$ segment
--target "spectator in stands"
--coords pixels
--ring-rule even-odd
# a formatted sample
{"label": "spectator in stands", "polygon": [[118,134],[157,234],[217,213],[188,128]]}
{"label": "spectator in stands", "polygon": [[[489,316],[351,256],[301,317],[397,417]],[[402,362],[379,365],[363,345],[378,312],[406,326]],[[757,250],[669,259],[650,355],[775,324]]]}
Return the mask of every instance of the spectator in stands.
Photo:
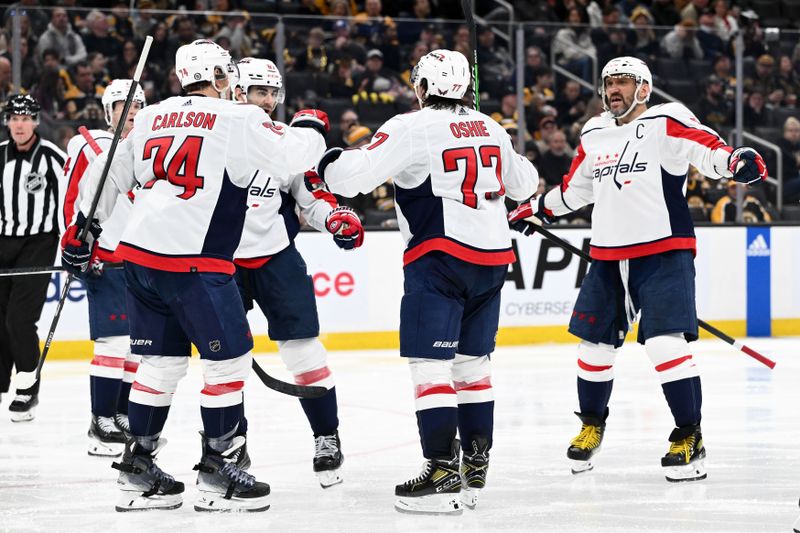
{"label": "spectator in stands", "polygon": [[732,110],[729,102],[725,99],[723,82],[717,76],[712,74],[705,80],[705,93],[697,105],[697,117],[702,124],[706,124],[718,132],[727,131],[731,126],[731,116]]}
{"label": "spectator in stands", "polygon": [[[32,89],[31,94],[41,106],[43,112],[55,119],[63,119],[65,84],[65,77],[61,75],[61,70],[58,64],[56,55],[55,67],[50,60],[49,66],[44,66],[41,76],[37,84]],[[46,59],[54,56],[48,52],[45,55]]]}
{"label": "spectator in stands", "polygon": [[135,42],[131,40],[127,40],[122,45],[122,52],[116,58],[111,65],[110,70],[113,78],[131,78],[138,62],[139,50]]}
{"label": "spectator in stands", "polygon": [[636,36],[635,51],[635,55],[649,62],[655,60],[660,54],[660,44],[659,40],[651,26],[654,24],[654,19],[649,10],[643,6],[638,6],[632,11],[630,19],[631,24],[635,31]]}
{"label": "spectator in stands", "polygon": [[564,176],[568,173],[572,160],[572,151],[567,143],[566,136],[562,130],[556,128],[549,136],[546,142],[547,148],[542,154],[537,164],[537,169],[548,185],[557,185],[561,183]]}
{"label": "spectator in stands", "polygon": [[95,82],[95,85],[99,85],[104,87],[109,84],[111,80],[107,68],[107,59],[101,52],[89,52],[87,59],[87,63],[90,65]]}
{"label": "spectator in stands", "polygon": [[717,76],[721,81],[723,85],[723,93],[726,100],[731,101],[735,98],[736,77],[731,72],[732,68],[731,61],[729,57],[725,55],[719,55],[714,61],[712,65],[713,74]]}
{"label": "spectator in stands", "polygon": [[552,103],[555,99],[554,84],[554,78],[552,70],[549,68],[544,68],[536,74],[535,84],[530,89],[534,99],[539,99],[543,105]]}
{"label": "spectator in stands", "polygon": [[[406,57],[400,58],[401,46],[398,37],[397,31],[397,26],[393,25],[387,26],[383,35],[382,35],[377,49],[381,51],[383,55],[383,67],[395,73],[399,73],[406,61]],[[441,45],[435,48],[441,48]]]}
{"label": "spectator in stands", "polygon": [[743,125],[747,128],[751,129],[768,125],[768,112],[765,105],[764,95],[758,90],[754,90],[748,95],[744,108]]}
{"label": "spectator in stands", "polygon": [[159,89],[160,100],[183,94],[181,83],[177,75],[174,66],[168,70],[167,75],[164,79],[163,83]]}
{"label": "spectator in stands", "polygon": [[486,82],[488,92],[492,92],[491,87],[495,88],[509,81],[513,72],[514,64],[512,57],[507,49],[498,45],[495,40],[495,34],[489,26],[483,26],[478,29],[477,39],[478,43],[477,50],[480,69],[481,82]]}
{"label": "spectator in stands", "polygon": [[360,125],[358,114],[352,109],[345,109],[340,116],[338,129],[339,135],[335,136],[329,135],[328,139],[329,147],[338,147],[345,148],[349,147],[348,142],[350,131],[353,127]]}
{"label": "spectator in stands", "polygon": [[586,101],[581,92],[581,86],[577,81],[571,80],[567,80],[560,94],[555,100],[553,104],[558,113],[558,122],[560,126],[564,127],[568,126],[580,118],[586,110]]}
{"label": "spectator in stands", "polygon": [[694,166],[690,165],[687,175],[687,185],[686,196],[689,207],[697,207],[702,208],[706,216],[703,218],[708,219],[707,208],[712,206],[708,206],[709,202],[706,194],[709,187],[708,181]]}
{"label": "spectator in stands", "polygon": [[191,43],[196,40],[204,37],[197,33],[195,23],[193,19],[185,16],[175,18],[172,25],[172,34],[167,41],[167,57],[174,63],[175,53],[179,47]]}
{"label": "spectator in stands", "polygon": [[428,20],[431,15],[431,5],[429,0],[414,0],[411,11],[408,17],[414,20],[405,21],[398,26],[398,36],[401,43],[406,44],[411,44],[418,40],[420,34],[424,27],[430,24]]}
{"label": "spectator in stands", "polygon": [[66,11],[62,8],[57,8],[52,11],[51,21],[48,26],[48,28],[41,37],[38,44],[38,51],[41,56],[46,49],[56,49],[60,51],[67,66],[72,66],[81,61],[85,60],[87,55],[86,49],[80,35],[74,31],[69,23]]}
{"label": "spectator in stands", "polygon": [[87,30],[83,36],[83,40],[87,53],[95,52],[99,52],[106,57],[116,57],[121,51],[121,45],[119,40],[109,35],[109,27],[108,20],[105,14],[96,9],[89,12],[86,19],[86,26]]}
{"label": "spectator in stands", "polygon": [[[30,40],[23,37],[20,41],[21,71],[21,85],[22,89],[29,91],[38,80],[41,72],[36,59],[31,52]],[[12,50],[9,49],[2,55],[10,61],[12,58]],[[5,95],[3,97],[5,102]]]}
{"label": "spectator in stands", "polygon": [[588,82],[592,82],[592,61],[597,53],[587,23],[587,17],[585,11],[576,6],[569,9],[567,19],[568,25],[558,30],[552,42],[552,50],[559,64]]}
{"label": "spectator in stands", "polygon": [[546,114],[538,121],[538,128],[534,133],[533,138],[537,144],[540,153],[543,154],[548,150],[548,143],[552,135],[559,130],[557,125],[555,116],[551,114]]}
{"label": "spectator in stands", "polygon": [[108,20],[111,35],[118,40],[121,41],[134,38],[133,23],[129,7],[130,3],[123,0],[118,0],[113,3]]}
{"label": "spectator in stands", "polygon": [[[148,57],[148,69],[153,68],[155,65],[161,77],[166,78],[166,74],[171,66],[174,64],[174,56],[170,57],[167,55],[170,49],[168,32],[166,22],[160,21],[154,25],[152,30],[153,42]],[[128,42],[127,39],[124,43]]]}
{"label": "spectator in stands", "polygon": [[335,68],[331,76],[329,86],[329,95],[333,98],[351,98],[356,92],[357,87],[355,74],[353,68],[354,60],[344,56],[335,63]]}
{"label": "spectator in stands", "polygon": [[714,24],[717,34],[725,43],[729,43],[733,37],[739,30],[737,19],[731,14],[727,0],[716,0],[713,2],[714,20]]}
{"label": "spectator in stands", "polygon": [[572,124],[570,128],[569,127],[568,137],[574,145],[578,145],[580,141],[580,134],[583,127],[588,120],[600,114],[603,110],[603,105],[599,97],[593,96],[587,103],[587,108],[582,117]]}
{"label": "spectator in stands", "polygon": [[615,57],[633,55],[637,39],[634,31],[619,27],[621,15],[620,9],[614,5],[607,5],[602,12],[602,26],[597,28],[592,29],[591,34],[592,40],[596,49],[597,60],[600,65],[604,65],[611,59]]}
{"label": "spectator in stands", "polygon": [[[40,33],[35,31],[31,26],[31,16],[34,16],[34,11],[38,14],[44,16],[46,22],[46,16],[44,11],[39,9],[33,11],[23,10],[19,14],[20,26],[20,35],[22,39],[28,39],[31,44],[35,44],[39,37]],[[7,42],[7,48],[10,43],[11,38],[13,34],[13,17],[10,15],[16,11],[13,5],[6,10],[5,25],[4,24],[5,33],[0,29],[0,38],[4,38]]]}
{"label": "spectator in stands", "polygon": [[331,17],[339,17],[337,18],[349,17],[352,15],[350,7],[350,4],[348,0],[331,0],[328,15]]}
{"label": "spectator in stands", "polygon": [[783,128],[783,137],[776,142],[782,151],[783,171],[783,198],[785,203],[795,203],[800,202],[800,120],[794,117],[788,117],[785,122]]}
{"label": "spectator in stands", "polygon": [[133,37],[140,40],[144,40],[146,36],[153,34],[154,27],[160,22],[150,11],[156,7],[152,0],[140,0],[138,7],[134,12],[132,18],[132,25]]}
{"label": "spectator in stands", "polygon": [[697,25],[699,22],[699,18],[701,14],[709,5],[709,0],[692,0],[681,9],[680,15],[682,20],[690,19]]}
{"label": "spectator in stands", "polygon": [[784,95],[782,105],[789,107],[794,107],[797,102],[798,94],[800,94],[800,79],[789,55],[781,55],[779,59],[779,65],[778,72],[776,76],[777,85],[783,90]]}
{"label": "spectator in stands", "polygon": [[757,91],[766,96],[767,101],[773,105],[780,105],[783,99],[784,94],[782,89],[779,85],[775,73],[775,60],[771,55],[763,54],[757,59],[755,70],[755,78],[745,78],[743,88],[745,93]]}
{"label": "spectator in stands", "polygon": [[705,56],[703,50],[696,36],[696,23],[690,19],[686,18],[676,25],[673,30],[666,34],[661,44],[662,49],[671,59],[701,59]]}
{"label": "spectator in stands", "polygon": [[366,0],[364,4],[364,12],[358,13],[354,18],[356,36],[356,40],[362,43],[365,47],[378,46],[382,43],[382,36],[385,34],[388,27],[397,27],[392,18],[382,14],[383,9],[381,0]]}
{"label": "spectator in stands", "polygon": [[361,44],[354,41],[351,36],[351,28],[346,20],[342,19],[335,22],[334,27],[335,36],[332,43],[329,43],[328,48],[331,62],[337,62],[341,59],[346,58],[349,60],[353,59],[360,64],[364,64],[366,60],[366,50]]}
{"label": "spectator in stands", "polygon": [[[711,214],[711,222],[716,223],[735,222],[737,214],[736,197],[737,199],[737,185],[735,181],[729,180],[727,184],[728,189],[727,194],[718,201],[714,207]],[[745,194],[743,204],[743,222],[747,223],[766,222],[771,222],[772,218],[757,197],[752,194],[749,190],[745,190]]]}
{"label": "spectator in stands", "polygon": [[[21,17],[21,24],[27,28],[27,34],[25,28],[23,28],[23,35],[30,37],[31,35],[38,36],[44,33],[48,24],[48,12],[40,8],[40,0],[21,0],[8,6],[4,13],[4,19],[6,22],[7,30],[11,29],[12,14],[16,13],[17,8],[20,8]],[[11,35],[10,30],[6,35]]]}
{"label": "spectator in stands", "polygon": [[760,25],[759,16],[755,11],[749,9],[741,13],[740,21],[745,45],[744,50],[744,57],[759,57],[768,51],[764,43],[764,33]]}
{"label": "spectator in stands", "polygon": [[409,88],[413,89],[413,85],[410,80],[413,69],[417,64],[420,58],[429,53],[428,47],[423,41],[418,41],[410,53],[408,63],[408,68],[402,72],[401,71],[400,77]]}
{"label": "spectator in stands", "polygon": [[224,37],[230,39],[230,47],[227,48],[233,57],[238,60],[244,57],[248,57],[252,55],[252,41],[247,30],[247,18],[243,12],[238,11],[231,13],[224,19],[224,23],[214,35],[212,39],[216,42],[220,38]]}
{"label": "spectator in stands", "polygon": [[532,87],[536,82],[536,75],[542,70],[547,67],[542,50],[536,46],[529,46],[526,50],[526,61],[524,75],[524,82],[526,87]]}
{"label": "spectator in stands", "polygon": [[650,11],[653,16],[656,25],[661,26],[675,26],[680,22],[681,18],[673,0],[653,0]]}
{"label": "spectator in stands", "polygon": [[453,37],[453,50],[461,50],[459,51],[467,50],[465,57],[471,58],[472,54],[470,42],[470,35],[468,27],[462,24],[457,29]]}
{"label": "spectator in stands", "polygon": [[398,75],[389,69],[384,68],[384,57],[382,51],[375,49],[371,49],[367,54],[366,68],[360,77],[358,83],[358,92],[365,91],[368,93],[386,93],[396,97],[401,93],[401,85]]}
{"label": "spectator in stands", "polygon": [[319,72],[327,72],[329,63],[328,53],[324,41],[324,30],[320,27],[315,27],[310,30],[306,48],[296,57],[294,69],[298,71]]}
{"label": "spectator in stands", "polygon": [[12,64],[10,60],[4,56],[0,56],[0,101],[5,102],[8,100],[9,96],[17,92],[12,85]]}
{"label": "spectator in stands", "polygon": [[699,26],[696,35],[697,39],[700,44],[704,54],[704,58],[708,60],[712,60],[719,55],[725,54],[726,44],[717,33],[715,23],[715,17],[714,12],[710,9],[705,9],[700,13],[699,20]]}
{"label": "spectator in stands", "polygon": [[508,119],[516,123],[518,120],[518,112],[517,97],[515,89],[511,86],[507,86],[502,94],[500,102],[500,109],[490,115],[492,119],[501,124],[503,120]]}
{"label": "spectator in stands", "polygon": [[69,120],[78,120],[90,123],[95,127],[101,127],[104,122],[104,113],[101,100],[103,87],[96,85],[94,75],[90,65],[85,60],[74,65],[72,72],[73,85],[68,89],[64,96],[65,102],[65,117]]}

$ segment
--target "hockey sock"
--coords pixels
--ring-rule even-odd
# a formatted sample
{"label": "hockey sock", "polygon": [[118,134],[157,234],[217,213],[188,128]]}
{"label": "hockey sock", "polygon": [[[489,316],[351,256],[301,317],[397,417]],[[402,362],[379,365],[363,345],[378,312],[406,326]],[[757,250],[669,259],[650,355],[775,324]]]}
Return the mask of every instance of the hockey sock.
{"label": "hockey sock", "polygon": [[475,356],[456,354],[453,363],[452,372],[454,388],[456,392],[458,404],[458,427],[463,446],[466,450],[476,435],[480,435],[486,437],[491,448],[493,429],[493,417],[494,405],[493,388],[491,382],[491,364],[489,355]]}
{"label": "hockey sock", "polygon": [[428,459],[451,457],[452,443],[456,435],[458,420],[458,413],[456,408],[432,408],[416,412],[417,421],[424,457]]}
{"label": "hockey sock", "polygon": [[128,411],[131,433],[137,437],[143,437],[156,438],[161,433],[167,418],[172,398],[179,382],[186,372],[189,358],[185,356],[157,356],[150,355],[143,356],[136,375],[136,380],[132,383],[128,407]]}
{"label": "hockey sock", "polygon": [[124,364],[124,373],[119,392],[117,404],[117,413],[128,415],[128,404],[132,382],[134,381],[141,359],[139,355],[128,354]]}
{"label": "hockey sock", "polygon": [[613,380],[596,382],[588,381],[578,376],[577,381],[577,385],[580,408],[582,414],[593,414],[602,417],[605,412],[610,399],[613,386]]}
{"label": "hockey sock", "polygon": [[131,387],[132,383],[124,381],[120,383],[117,406],[116,411],[118,413],[128,415],[128,406]]}
{"label": "hockey sock", "polygon": [[239,403],[229,406],[216,408],[212,407],[201,406],[201,415],[203,423],[204,433],[209,439],[230,439],[226,435],[232,436],[236,434],[240,423],[243,418],[243,404]]}
{"label": "hockey sock", "polygon": [[326,392],[326,394],[319,398],[311,399],[300,399],[300,403],[310,424],[315,437],[334,434],[338,428],[339,423],[338,416],[338,409],[335,386]]}
{"label": "hockey sock", "polygon": [[138,403],[132,399],[129,403],[129,407],[128,411],[130,428],[132,434],[138,437],[144,437],[157,438],[163,429],[169,412],[169,405],[160,407],[142,404]]}
{"label": "hockey sock", "polygon": [[488,438],[489,448],[491,448],[493,431],[493,421],[494,401],[489,402],[471,403],[459,403],[458,410],[458,430],[462,443],[462,447],[466,448],[476,435],[481,435]]}
{"label": "hockey sock", "polygon": [[453,361],[417,358],[409,358],[409,365],[415,389],[415,403],[418,426],[424,457],[428,459],[450,457],[452,444],[455,437],[458,423],[458,415],[456,393],[451,380]]}
{"label": "hockey sock", "polygon": [[90,375],[91,410],[93,415],[107,417],[113,417],[117,411],[117,401],[119,397],[122,382],[121,378],[119,379],[107,378]]}
{"label": "hockey sock", "polygon": [[122,380],[124,375],[126,356],[129,350],[129,338],[125,336],[108,336],[94,339],[94,355],[90,367],[90,389],[92,413],[97,416],[112,417],[117,413],[117,404]]}
{"label": "hockey sock", "polygon": [[700,378],[696,376],[662,384],[663,392],[675,420],[676,427],[682,427],[692,425],[699,424],[701,419],[702,394]]}
{"label": "hockey sock", "polygon": [[243,389],[245,380],[249,373],[252,363],[252,356],[249,352],[241,356],[230,359],[218,361],[201,359],[205,383],[200,395],[201,413],[205,436],[209,439],[219,439],[228,434],[234,435],[244,417],[243,396]]}

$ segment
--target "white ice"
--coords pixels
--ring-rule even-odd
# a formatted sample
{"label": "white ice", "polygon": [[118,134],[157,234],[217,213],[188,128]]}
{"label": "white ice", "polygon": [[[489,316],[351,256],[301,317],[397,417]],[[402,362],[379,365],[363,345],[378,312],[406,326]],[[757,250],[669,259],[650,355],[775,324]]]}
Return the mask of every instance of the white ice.
{"label": "white ice", "polygon": [[[0,417],[0,530],[13,532],[38,531],[238,532],[251,531],[399,532],[444,531],[630,532],[637,531],[736,532],[789,532],[798,512],[800,465],[800,386],[800,339],[751,339],[746,342],[779,362],[774,372],[717,340],[693,343],[695,358],[702,370],[704,396],[703,427],[708,455],[708,480],[676,485],[665,481],[658,461],[667,449],[672,422],[655,373],[640,345],[626,345],[619,358],[604,447],[594,471],[573,477],[564,454],[569,441],[577,432],[574,345],[543,345],[498,349],[493,359],[496,400],[496,431],[488,484],[476,509],[459,516],[426,517],[398,514],[393,508],[393,486],[417,474],[421,461],[407,365],[392,351],[332,352],[329,359],[338,384],[345,483],[327,490],[320,489],[310,467],[314,442],[297,400],[266,390],[253,375],[246,391],[252,473],[272,485],[272,509],[255,515],[210,515],[193,511],[194,475],[191,469],[199,457],[199,408],[200,370],[196,360],[178,390],[164,434],[169,441],[158,461],[163,468],[188,484],[183,508],[171,512],[115,513],[116,475],[108,460],[86,455],[86,432],[89,420],[88,362],[47,362],[36,421],[12,425],[6,409],[11,397],[4,395]],[[276,355],[259,356],[267,371],[286,380],[288,376]]]}

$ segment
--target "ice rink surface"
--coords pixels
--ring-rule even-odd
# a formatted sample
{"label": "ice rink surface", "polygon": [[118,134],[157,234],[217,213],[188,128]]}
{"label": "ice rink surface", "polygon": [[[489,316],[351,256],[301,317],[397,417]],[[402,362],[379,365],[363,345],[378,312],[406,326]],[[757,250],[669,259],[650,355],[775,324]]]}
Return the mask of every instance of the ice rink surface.
{"label": "ice rink surface", "polygon": [[[406,363],[393,352],[331,352],[330,365],[336,376],[345,464],[345,484],[323,491],[312,472],[313,439],[297,400],[268,390],[252,375],[245,390],[253,473],[272,487],[271,510],[253,515],[210,515],[193,511],[195,465],[200,455],[198,394],[203,382],[196,359],[179,388],[163,435],[170,441],[158,459],[162,468],[187,484],[183,507],[175,511],[115,513],[116,475],[108,460],[86,455],[86,432],[89,421],[88,362],[47,362],[36,421],[12,425],[6,410],[11,398],[4,395],[0,417],[0,531],[21,532],[31,531],[244,532],[415,532],[431,531],[640,532],[788,532],[800,509],[800,339],[751,339],[748,344],[779,362],[774,372],[717,340],[691,344],[703,378],[704,408],[703,430],[707,449],[708,480],[675,485],[665,481],[658,460],[667,450],[672,421],[655,373],[641,346],[628,344],[620,354],[605,441],[594,472],[571,476],[564,450],[578,430],[574,345],[559,345],[501,348],[493,355],[496,402],[496,431],[487,486],[475,511],[466,510],[462,515],[427,517],[397,513],[393,508],[393,486],[417,474],[422,461],[413,411],[412,390]],[[267,371],[285,380],[288,376],[276,354],[257,358]]]}

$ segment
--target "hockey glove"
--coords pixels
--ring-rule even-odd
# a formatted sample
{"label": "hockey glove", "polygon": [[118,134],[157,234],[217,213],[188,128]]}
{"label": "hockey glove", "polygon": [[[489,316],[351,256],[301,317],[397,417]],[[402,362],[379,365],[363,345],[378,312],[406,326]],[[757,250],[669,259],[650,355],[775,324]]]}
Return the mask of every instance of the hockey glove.
{"label": "hockey glove", "polygon": [[748,147],[740,147],[733,151],[729,157],[728,162],[728,168],[733,175],[733,179],[737,182],[745,184],[754,184],[760,181],[766,180],[768,174],[765,162],[761,155],[753,149]]}
{"label": "hockey glove", "polygon": [[318,132],[325,138],[327,133],[330,129],[330,124],[328,116],[324,111],[313,109],[306,109],[296,112],[289,126],[296,127],[306,127],[314,129]]}
{"label": "hockey glove", "polygon": [[343,152],[342,148],[335,147],[327,150],[323,155],[320,160],[317,164],[316,169],[318,175],[324,182],[324,173],[327,166],[337,160]]}
{"label": "hockey glove", "polygon": [[508,220],[511,228],[528,236],[534,233],[535,226],[540,226],[544,224],[550,224],[554,221],[554,216],[552,212],[544,207],[544,200],[545,194],[538,197],[534,196],[526,202],[522,203],[514,210],[508,214]]}
{"label": "hockey glove", "polygon": [[306,188],[309,192],[313,193],[320,190],[327,191],[327,187],[324,181],[320,177],[316,171],[313,170],[309,170],[304,173],[304,183]]}
{"label": "hockey glove", "polygon": [[341,206],[332,210],[326,218],[325,227],[333,236],[334,241],[336,245],[345,250],[351,250],[359,247],[363,244],[364,236],[364,231],[360,219],[352,208]]}
{"label": "hockey glove", "polygon": [[93,219],[89,225],[89,230],[84,241],[77,238],[87,223],[87,219],[83,213],[79,212],[75,224],[68,227],[61,240],[61,263],[69,273],[80,277],[88,273],[97,271],[92,266],[96,253],[97,241],[102,231],[97,219]]}

